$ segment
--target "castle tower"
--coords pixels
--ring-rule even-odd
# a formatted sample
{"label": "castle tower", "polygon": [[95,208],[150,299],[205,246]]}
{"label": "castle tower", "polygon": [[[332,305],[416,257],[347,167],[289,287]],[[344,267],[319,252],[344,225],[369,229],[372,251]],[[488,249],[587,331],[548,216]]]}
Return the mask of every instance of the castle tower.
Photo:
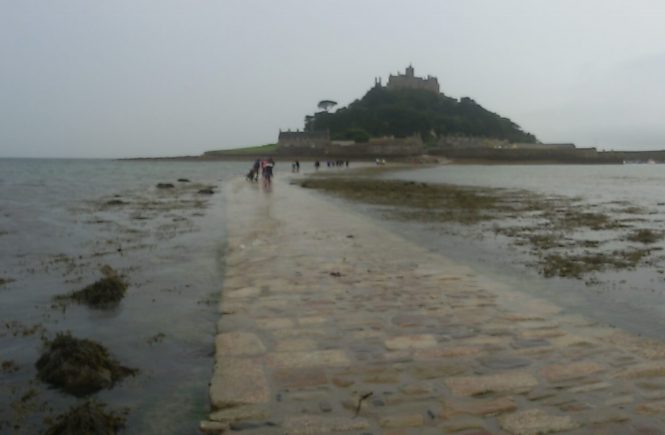
{"label": "castle tower", "polygon": [[426,90],[438,94],[440,90],[437,78],[429,75],[427,78],[417,77],[415,75],[413,66],[409,65],[406,69],[404,74],[390,75],[388,80],[387,87],[389,89],[415,89]]}

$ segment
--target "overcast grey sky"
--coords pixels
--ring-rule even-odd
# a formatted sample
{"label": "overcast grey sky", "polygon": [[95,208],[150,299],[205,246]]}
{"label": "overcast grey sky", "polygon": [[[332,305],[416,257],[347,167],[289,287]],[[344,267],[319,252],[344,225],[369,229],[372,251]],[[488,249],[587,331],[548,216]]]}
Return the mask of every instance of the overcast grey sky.
{"label": "overcast grey sky", "polygon": [[508,117],[545,142],[573,141],[579,146],[596,146],[602,149],[665,149],[665,0],[415,0],[403,1],[341,0],[331,1],[299,0],[111,0],[0,0],[0,156],[39,157],[106,157],[198,154],[206,150],[240,147],[275,142],[279,129],[302,128],[304,115],[314,112],[319,99],[333,99],[343,106],[362,96],[372,85],[374,76],[386,78],[412,63],[418,75],[436,75],[445,94],[454,97],[470,96],[488,109]]}

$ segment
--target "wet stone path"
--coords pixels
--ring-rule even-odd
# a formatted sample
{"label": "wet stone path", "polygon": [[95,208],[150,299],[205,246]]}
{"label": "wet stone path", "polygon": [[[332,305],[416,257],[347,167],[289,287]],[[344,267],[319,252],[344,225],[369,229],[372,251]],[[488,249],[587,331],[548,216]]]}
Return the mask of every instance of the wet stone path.
{"label": "wet stone path", "polygon": [[533,434],[558,433],[591,434],[659,434],[665,426],[665,345],[562,312],[556,305],[511,290],[441,256],[432,253],[384,229],[363,216],[335,206],[319,195],[279,180],[269,194],[239,180],[227,187],[229,238],[216,344],[216,362],[210,390],[211,412],[200,428],[206,433],[277,434],[296,435],[338,433],[363,434]]}

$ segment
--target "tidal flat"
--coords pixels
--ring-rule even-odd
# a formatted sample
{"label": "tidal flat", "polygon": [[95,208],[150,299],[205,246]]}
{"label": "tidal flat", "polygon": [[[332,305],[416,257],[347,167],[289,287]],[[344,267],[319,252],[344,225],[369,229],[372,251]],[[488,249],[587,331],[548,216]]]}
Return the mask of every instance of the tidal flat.
{"label": "tidal flat", "polygon": [[[168,409],[160,395],[180,394],[179,410],[162,411],[184,419],[192,412],[205,412],[205,387],[196,387],[195,378],[200,376],[202,386],[210,366],[209,338],[183,316],[198,316],[200,321],[209,316],[208,326],[212,327],[212,309],[198,304],[215,284],[208,278],[195,278],[168,259],[175,248],[182,255],[205,227],[205,213],[210,207],[210,195],[197,193],[210,185],[199,183],[177,183],[167,190],[151,186],[123,190],[78,202],[68,207],[69,216],[74,216],[66,251],[24,261],[20,254],[15,256],[14,283],[7,283],[3,294],[15,308],[6,314],[0,333],[3,386],[0,417],[0,431],[11,430],[17,433],[37,433],[44,424],[49,433],[81,433],[64,428],[81,423],[83,414],[91,420],[81,427],[95,427],[105,433],[115,433],[122,421],[126,433],[167,432],[160,407]],[[46,290],[34,295],[31,308],[16,293],[27,284]],[[172,425],[177,432],[196,425],[195,418]],[[185,322],[178,327],[169,326],[170,320],[158,314],[170,313]],[[200,249],[214,260],[214,247],[198,244]],[[188,257],[195,264],[207,261],[199,256]],[[108,416],[101,412],[104,405],[108,406]],[[189,306],[189,315],[181,310]]]}
{"label": "tidal flat", "polygon": [[[301,182],[301,187],[321,190],[351,200],[384,207],[383,215],[389,219],[474,227],[479,234],[490,232],[510,239],[512,244],[526,248],[535,260],[534,264],[543,276],[582,279],[591,277],[594,273],[610,270],[631,270],[647,264],[656,266],[662,261],[661,246],[656,245],[663,237],[659,229],[644,228],[637,211],[631,210],[632,218],[622,218],[608,211],[599,209],[598,205],[586,206],[580,198],[540,195],[524,190],[476,187],[357,177],[316,177]],[[454,227],[448,229],[454,232]]]}

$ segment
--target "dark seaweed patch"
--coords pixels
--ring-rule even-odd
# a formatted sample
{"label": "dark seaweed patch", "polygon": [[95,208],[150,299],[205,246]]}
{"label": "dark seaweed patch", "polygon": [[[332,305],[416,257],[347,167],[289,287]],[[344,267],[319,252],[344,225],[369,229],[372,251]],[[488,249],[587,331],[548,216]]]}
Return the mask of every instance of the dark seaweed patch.
{"label": "dark seaweed patch", "polygon": [[648,229],[639,229],[634,231],[627,236],[627,240],[635,242],[639,242],[645,244],[652,244],[657,242],[664,238],[663,232],[659,232]]}
{"label": "dark seaweed patch", "polygon": [[57,417],[55,422],[46,430],[46,435],[75,435],[82,434],[111,435],[115,434],[125,426],[125,416],[105,409],[105,405],[92,400],[71,408],[67,412]]}
{"label": "dark seaweed patch", "polygon": [[106,388],[110,388],[117,382],[127,376],[136,374],[136,370],[125,367],[112,358],[105,347],[88,339],[78,339],[73,337],[68,333],[59,333],[54,340],[47,342],[43,353],[36,364],[39,379],[75,396],[84,396]]}
{"label": "dark seaweed patch", "polygon": [[57,300],[73,300],[79,303],[85,304],[93,308],[101,309],[115,306],[124,298],[127,288],[127,284],[114,270],[106,265],[102,270],[105,277],[89,285],[82,289],[69,294],[56,297]]}

